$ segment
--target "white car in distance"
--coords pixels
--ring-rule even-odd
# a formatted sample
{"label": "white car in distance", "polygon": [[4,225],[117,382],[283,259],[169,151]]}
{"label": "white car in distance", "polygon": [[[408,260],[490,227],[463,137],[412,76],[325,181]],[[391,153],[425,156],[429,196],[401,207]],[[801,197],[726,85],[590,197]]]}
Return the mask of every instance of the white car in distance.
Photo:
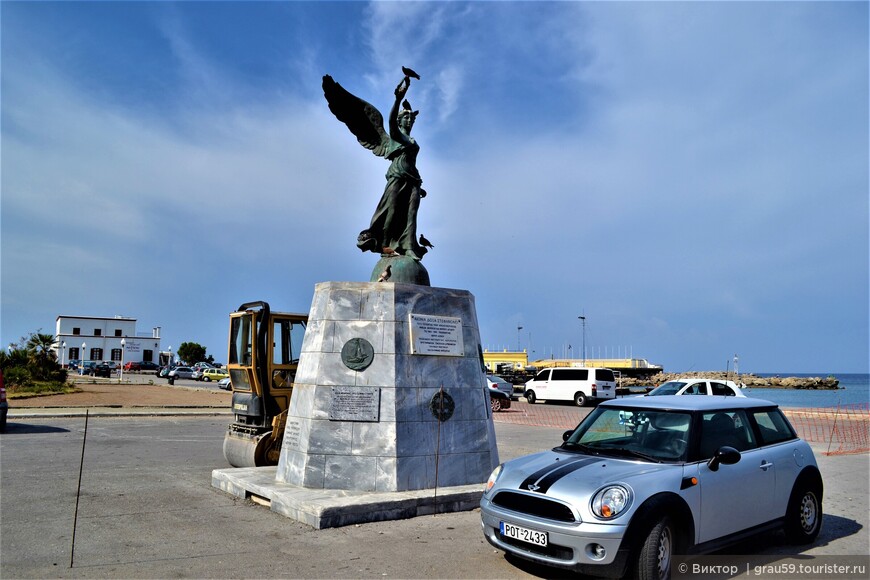
{"label": "white car in distance", "polygon": [[729,380],[715,380],[700,378],[684,378],[666,382],[646,394],[646,396],[675,395],[700,395],[723,396],[733,396],[744,397],[746,396],[742,390],[745,387]]}

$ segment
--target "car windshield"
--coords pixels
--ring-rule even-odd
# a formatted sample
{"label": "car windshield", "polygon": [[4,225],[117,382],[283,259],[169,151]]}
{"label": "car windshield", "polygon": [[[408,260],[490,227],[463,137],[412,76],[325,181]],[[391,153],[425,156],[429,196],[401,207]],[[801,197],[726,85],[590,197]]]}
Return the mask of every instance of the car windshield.
{"label": "car windshield", "polygon": [[628,457],[657,462],[684,461],[687,452],[691,419],[691,414],[687,412],[665,411],[642,409],[625,409],[600,407],[588,416],[562,445],[562,449],[598,455]]}
{"label": "car windshield", "polygon": [[677,381],[670,381],[665,383],[664,383],[655,389],[646,394],[649,396],[670,395],[674,395],[688,383]]}

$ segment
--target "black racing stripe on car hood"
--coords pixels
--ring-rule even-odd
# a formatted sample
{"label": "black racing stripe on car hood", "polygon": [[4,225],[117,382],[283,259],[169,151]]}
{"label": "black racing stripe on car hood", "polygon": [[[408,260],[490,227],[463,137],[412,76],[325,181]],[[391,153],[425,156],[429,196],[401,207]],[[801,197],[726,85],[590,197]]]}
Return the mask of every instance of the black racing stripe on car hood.
{"label": "black racing stripe on car hood", "polygon": [[529,475],[519,486],[520,489],[528,489],[528,484],[534,484],[548,473],[565,465],[568,464],[583,460],[585,458],[579,457],[572,459],[567,463],[559,461],[555,463],[548,464],[548,465]]}
{"label": "black racing stripe on car hood", "polygon": [[578,458],[574,460],[566,462],[561,462],[557,465],[550,465],[537,471],[529,476],[520,484],[519,489],[528,490],[544,494],[557,481],[563,477],[587,465],[598,462],[599,458]]}

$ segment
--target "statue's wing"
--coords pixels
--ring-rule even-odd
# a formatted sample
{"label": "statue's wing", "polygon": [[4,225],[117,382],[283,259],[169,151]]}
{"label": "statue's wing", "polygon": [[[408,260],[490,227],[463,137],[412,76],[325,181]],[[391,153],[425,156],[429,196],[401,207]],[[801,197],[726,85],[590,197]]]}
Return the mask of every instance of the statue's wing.
{"label": "statue's wing", "polygon": [[323,80],[323,90],[330,109],[339,121],[344,122],[361,144],[378,156],[386,157],[392,148],[393,141],[384,130],[383,116],[374,106],[348,92],[328,75],[324,75]]}

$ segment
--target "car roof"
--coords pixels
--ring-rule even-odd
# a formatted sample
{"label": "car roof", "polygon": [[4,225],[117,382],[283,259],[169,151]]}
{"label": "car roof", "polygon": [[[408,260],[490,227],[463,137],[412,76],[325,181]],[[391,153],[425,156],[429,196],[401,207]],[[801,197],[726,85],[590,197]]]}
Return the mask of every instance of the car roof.
{"label": "car roof", "polygon": [[627,397],[608,400],[600,403],[598,407],[618,407],[636,409],[641,409],[645,408],[657,410],[698,411],[736,409],[763,408],[778,407],[775,403],[762,399],[749,397],[719,396],[715,395],[707,396],[664,395],[652,397]]}
{"label": "car roof", "polygon": [[733,386],[737,386],[735,382],[729,379],[706,378],[702,377],[683,377],[679,378],[675,378],[665,382],[670,383],[674,382],[678,383],[689,384],[699,382],[715,382],[727,384]]}

